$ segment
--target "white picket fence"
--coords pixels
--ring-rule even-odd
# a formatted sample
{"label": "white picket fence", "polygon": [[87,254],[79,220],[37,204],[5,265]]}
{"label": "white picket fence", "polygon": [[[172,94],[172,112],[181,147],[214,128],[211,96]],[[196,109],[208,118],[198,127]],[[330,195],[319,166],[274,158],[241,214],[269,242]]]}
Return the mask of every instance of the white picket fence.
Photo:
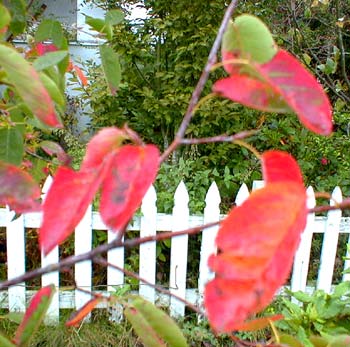
{"label": "white picket fence", "polygon": [[[290,285],[292,290],[307,290],[307,284],[312,238],[314,233],[324,233],[319,269],[316,288],[323,289],[327,292],[331,291],[334,267],[337,251],[338,237],[340,233],[350,233],[350,218],[343,218],[341,210],[328,211],[327,217],[318,217],[313,214],[309,214],[306,228],[303,234],[300,246],[296,254]],[[181,182],[175,191],[173,213],[169,215],[157,213],[156,202],[157,197],[154,187],[150,188],[143,200],[141,208],[141,216],[137,216],[129,226],[129,230],[139,230],[141,237],[154,235],[159,231],[177,231],[219,220],[224,217],[220,212],[219,205],[221,201],[219,192],[215,182],[210,186],[205,199],[206,206],[202,216],[190,216],[188,207],[189,197],[185,184]],[[203,230],[199,263],[197,288],[187,288],[186,281],[188,258],[188,235],[174,237],[171,242],[169,291],[195,304],[201,303],[205,283],[214,276],[207,266],[207,259],[215,250],[214,241],[218,227]],[[30,257],[25,251],[26,228],[39,228],[41,221],[41,213],[28,213],[12,221],[14,214],[3,207],[0,211],[0,227],[6,227],[7,261],[8,278],[13,278],[25,272],[26,257]],[[99,213],[92,210],[91,205],[75,231],[75,255],[87,252],[91,249],[93,230],[107,230],[100,217]],[[48,313],[51,321],[58,321],[60,308],[80,308],[90,298],[89,294],[77,290],[73,291],[58,290],[54,297]],[[24,311],[28,301],[34,292],[27,289],[24,282],[0,293],[0,308],[7,308],[11,311]],[[156,242],[141,244],[139,250],[139,276],[154,284],[156,283]],[[185,305],[173,297],[159,297],[154,288],[140,283],[139,294],[153,302],[161,299],[170,305],[170,313],[174,316],[183,316],[185,312]],[[75,265],[75,281],[77,286],[87,290],[92,290],[92,265],[90,260]],[[113,291],[124,284],[124,274],[111,266],[107,271],[107,291]],[[124,248],[118,248],[108,252],[108,263],[124,268]],[[59,272],[53,272],[42,276],[41,280],[42,286],[53,283],[59,290]],[[59,261],[59,251],[57,246],[47,257],[42,256],[42,267]],[[248,187],[244,183],[237,194],[235,201],[238,206],[249,196]],[[336,187],[332,194],[331,205],[342,200],[341,188]],[[308,207],[312,208],[316,205],[312,187],[308,188]],[[264,182],[258,181],[253,184],[253,189],[261,187]],[[43,190],[47,191],[52,179],[47,179]],[[112,241],[115,235],[108,230],[108,241]],[[350,262],[346,259],[344,267],[350,267]],[[350,275],[346,274],[342,280],[350,280]]]}

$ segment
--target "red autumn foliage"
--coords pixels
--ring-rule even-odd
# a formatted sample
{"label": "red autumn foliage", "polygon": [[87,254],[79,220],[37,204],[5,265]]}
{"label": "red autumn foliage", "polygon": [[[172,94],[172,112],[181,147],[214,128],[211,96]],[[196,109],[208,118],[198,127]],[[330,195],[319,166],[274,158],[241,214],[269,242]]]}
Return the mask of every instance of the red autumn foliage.
{"label": "red autumn foliage", "polygon": [[[15,337],[13,338],[13,342],[18,346],[26,345],[23,340],[27,341],[29,336],[24,336],[26,330],[30,324],[33,317],[39,313],[41,317],[35,317],[34,319],[37,323],[36,328],[39,326],[40,322],[44,317],[43,312],[39,312],[43,309],[39,306],[45,305],[51,298],[56,288],[52,285],[50,285],[42,288],[38,291],[32,299],[29,306],[26,311],[22,321],[21,322],[16,331]],[[31,333],[33,333],[36,327],[30,327]]]}
{"label": "red autumn foliage", "polygon": [[110,168],[102,184],[101,204],[100,209],[102,219],[106,225],[116,231],[124,227],[138,207],[143,197],[152,183],[155,179],[159,164],[159,152],[157,147],[152,145],[142,146],[125,145],[116,153],[111,161]]}
{"label": "red autumn foliage", "polygon": [[129,145],[121,146],[125,136],[122,130],[115,128],[106,128],[93,137],[87,147],[87,152],[80,171],[75,171],[66,167],[59,168],[43,204],[43,221],[39,233],[39,241],[41,249],[46,254],[69,237],[76,226],[85,214],[86,210],[99,188],[102,188],[100,211],[104,223],[115,232],[119,232],[124,227],[140,204],[145,193],[155,179],[159,164],[159,149],[153,145]]}
{"label": "red autumn foliage", "polygon": [[[255,74],[241,73],[238,69],[230,68],[231,73],[229,77],[220,80],[215,83],[213,87],[213,91],[218,94],[249,107],[264,111],[279,112],[288,112],[289,108],[296,113],[303,125],[313,132],[323,135],[329,135],[332,131],[332,112],[329,100],[322,87],[311,73],[305,69],[297,59],[289,53],[282,49],[279,49],[278,53],[268,62],[264,64],[259,64],[255,62],[250,62],[251,71]],[[226,57],[230,55],[228,51]]]}
{"label": "red autumn foliage", "polygon": [[17,213],[31,212],[40,210],[41,208],[40,204],[38,200],[40,197],[40,190],[38,186],[31,176],[16,166],[6,163],[0,161],[0,205],[9,205],[9,207]]}
{"label": "red autumn foliage", "polygon": [[[292,265],[294,255],[300,240],[300,235],[305,226],[307,213],[306,202],[306,192],[301,180],[301,174],[294,159],[290,155],[276,151],[270,151],[263,154],[262,159],[265,174],[267,179],[265,187],[252,193],[248,199],[240,206],[233,209],[228,216],[222,223],[216,239],[219,254],[210,256],[209,265],[216,274],[216,278],[207,284],[205,291],[205,305],[210,323],[214,330],[221,332],[228,332],[239,328],[247,319],[270,303],[279,287],[284,283],[288,276]],[[285,174],[290,169],[295,175]],[[271,162],[271,168],[265,164]]]}
{"label": "red autumn foliage", "polygon": [[77,172],[67,167],[60,167],[54,177],[54,181],[48,192],[43,205],[43,220],[39,234],[39,243],[41,248],[45,254],[49,253],[55,246],[62,243],[74,230],[76,226],[85,214],[87,208],[91,202],[99,187],[103,178],[101,171],[93,170]]}
{"label": "red autumn foliage", "polygon": [[[34,46],[34,48],[27,52],[26,56],[36,55],[41,56],[49,52],[54,52],[58,50],[58,49],[54,44],[50,44],[38,43]],[[73,70],[76,74],[82,85],[85,86],[88,84],[88,79],[80,68],[70,60],[67,68],[67,72],[72,72]]]}
{"label": "red autumn foliage", "polygon": [[100,297],[97,296],[90,300],[77,311],[73,312],[73,313],[69,319],[65,324],[66,326],[70,326],[77,327],[86,316],[102,301],[105,299],[102,296]]}

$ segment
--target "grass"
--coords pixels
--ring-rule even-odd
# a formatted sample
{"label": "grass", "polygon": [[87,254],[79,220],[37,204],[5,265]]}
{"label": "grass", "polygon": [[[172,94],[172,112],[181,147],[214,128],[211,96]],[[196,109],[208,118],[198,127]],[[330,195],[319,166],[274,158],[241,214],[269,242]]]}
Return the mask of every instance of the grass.
{"label": "grass", "polygon": [[[90,323],[84,323],[80,328],[69,328],[65,327],[64,323],[68,316],[68,314],[63,317],[61,323],[55,326],[46,326],[42,325],[32,338],[28,347],[127,347],[143,347],[142,343],[133,332],[131,326],[125,321],[119,324],[114,323],[109,321],[106,311],[102,310],[95,310]],[[214,336],[206,322],[197,323],[195,316],[191,316],[178,323],[185,336],[189,347],[234,347],[234,342],[226,336]],[[0,332],[10,338],[14,335],[17,325],[6,319],[0,319]]]}

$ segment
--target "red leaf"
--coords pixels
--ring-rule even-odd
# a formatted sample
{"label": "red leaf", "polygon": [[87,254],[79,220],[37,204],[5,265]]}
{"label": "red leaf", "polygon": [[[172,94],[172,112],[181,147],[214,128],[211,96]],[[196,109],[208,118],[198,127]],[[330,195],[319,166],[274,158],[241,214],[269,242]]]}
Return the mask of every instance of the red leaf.
{"label": "red leaf", "polygon": [[240,331],[255,331],[263,329],[268,326],[269,326],[271,322],[283,319],[284,317],[283,315],[279,314],[276,315],[261,317],[247,321],[237,326],[236,329]]}
{"label": "red leaf", "polygon": [[261,157],[262,165],[263,177],[266,184],[271,183],[284,182],[289,181],[303,185],[303,179],[301,171],[297,163],[293,157],[288,153],[281,151],[271,150],[263,153]]}
{"label": "red leaf", "polygon": [[26,346],[29,340],[38,328],[44,317],[51,301],[51,299],[55,291],[54,285],[50,285],[40,289],[35,295],[32,299],[29,306],[26,311],[23,319],[21,323],[17,329],[13,342],[18,346]]}
{"label": "red leaf", "polygon": [[84,73],[83,72],[77,65],[73,64],[72,63],[72,67],[81,83],[83,86],[87,86],[88,82],[88,81]]}
{"label": "red leaf", "polygon": [[81,168],[83,170],[99,167],[105,159],[106,155],[119,148],[123,141],[128,137],[124,130],[114,127],[108,127],[110,128],[105,128],[98,132],[89,142],[87,146],[86,154],[83,161]]}
{"label": "red leaf", "polygon": [[78,310],[74,312],[73,313],[69,319],[65,324],[67,326],[74,326],[74,327],[78,326],[81,321],[102,301],[105,299],[101,296],[102,297],[94,297],[94,298],[90,300]]}
{"label": "red leaf", "polygon": [[89,170],[78,172],[66,167],[62,167],[58,169],[51,187],[48,192],[43,205],[43,220],[42,225],[39,231],[39,243],[41,248],[45,254],[49,253],[55,246],[61,244],[74,230],[74,229],[84,215],[88,206],[91,202],[101,183],[104,177],[104,171],[100,170]]}
{"label": "red leaf", "polygon": [[209,257],[209,265],[216,274],[216,278],[207,284],[205,291],[205,305],[210,323],[215,331],[226,332],[239,329],[250,316],[264,308],[273,298],[277,290],[286,280],[290,271],[295,253],[300,240],[300,235],[305,227],[307,214],[306,199],[306,193],[296,161],[290,155],[275,151],[270,151],[262,155],[266,183],[265,187],[252,193],[248,199],[240,206],[233,209],[228,216],[222,223],[216,239],[219,254]]}
{"label": "red leaf", "polygon": [[41,56],[48,52],[54,52],[58,50],[58,48],[53,44],[36,43],[35,48],[34,48],[39,56]]}
{"label": "red leaf", "polygon": [[293,112],[284,101],[273,89],[270,85],[265,82],[258,80],[246,75],[240,75],[238,74],[216,81],[213,86],[213,91],[224,97],[239,103],[248,107],[267,112],[276,112],[278,113]]}
{"label": "red leaf", "polygon": [[36,211],[40,210],[40,203],[37,201],[40,197],[40,190],[38,186],[34,181],[31,176],[19,168],[13,165],[5,163],[0,161],[0,205],[9,205],[9,207],[17,213]]}
{"label": "red leaf", "polygon": [[288,108],[284,107],[285,102],[298,116],[303,125],[316,133],[323,135],[329,135],[332,131],[332,112],[330,103],[328,98],[321,86],[313,75],[303,67],[297,59],[287,52],[280,49],[276,55],[268,62],[264,64],[251,63],[251,67],[256,71],[257,76],[249,75],[241,75],[233,73],[230,77],[217,81],[213,87],[213,91],[223,96],[247,106],[265,111],[288,112]]}
{"label": "red leaf", "polygon": [[47,154],[51,156],[56,155],[59,162],[63,165],[69,165],[71,161],[71,159],[66,153],[63,149],[58,143],[51,141],[42,141],[39,145]]}
{"label": "red leaf", "polygon": [[114,156],[111,162],[109,171],[102,185],[102,190],[100,210],[103,221],[109,227],[116,231],[118,231],[126,225],[140,204],[143,197],[154,180],[158,171],[159,163],[159,151],[157,147],[153,145],[141,146],[126,145],[119,150]]}
{"label": "red leaf", "polygon": [[260,71],[266,79],[285,100],[298,116],[301,122],[309,129],[321,135],[329,135],[332,131],[332,109],[328,98],[321,86],[313,75],[303,67],[297,59],[286,51],[280,49],[274,58],[268,63],[261,65]]}

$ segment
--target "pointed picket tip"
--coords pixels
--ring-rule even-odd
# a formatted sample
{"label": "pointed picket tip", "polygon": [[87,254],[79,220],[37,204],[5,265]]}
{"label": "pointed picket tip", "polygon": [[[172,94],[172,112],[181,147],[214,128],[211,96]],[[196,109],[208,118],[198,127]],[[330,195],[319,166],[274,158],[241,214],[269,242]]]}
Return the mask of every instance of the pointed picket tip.
{"label": "pointed picket tip", "polygon": [[250,194],[249,190],[246,184],[244,183],[243,183],[240,188],[238,192],[236,197],[235,202],[237,206],[241,205],[249,196]]}
{"label": "pointed picket tip", "polygon": [[214,180],[210,186],[206,195],[205,201],[207,206],[209,204],[214,205],[218,204],[217,205],[221,203],[221,197],[216,183]]}
{"label": "pointed picket tip", "polygon": [[335,206],[337,203],[341,203],[343,199],[342,194],[341,188],[338,186],[336,186],[333,191],[331,197],[332,197],[330,203],[331,206]]}
{"label": "pointed picket tip", "polygon": [[315,207],[316,205],[316,201],[315,194],[314,190],[312,186],[309,186],[306,191],[307,197],[307,208],[309,208],[310,209]]}
{"label": "pointed picket tip", "polygon": [[252,186],[252,191],[263,188],[265,185],[265,184],[264,180],[254,180]]}
{"label": "pointed picket tip", "polygon": [[53,181],[53,177],[50,175],[48,175],[44,183],[42,190],[42,196],[45,196],[48,191],[49,190],[51,186]]}
{"label": "pointed picket tip", "polygon": [[157,196],[155,188],[152,184],[147,191],[144,197],[143,198],[142,202],[142,206],[153,204],[155,204],[157,199]]}
{"label": "pointed picket tip", "polygon": [[175,192],[174,197],[175,203],[180,202],[180,201],[186,204],[188,204],[189,200],[189,197],[187,189],[182,179]]}

